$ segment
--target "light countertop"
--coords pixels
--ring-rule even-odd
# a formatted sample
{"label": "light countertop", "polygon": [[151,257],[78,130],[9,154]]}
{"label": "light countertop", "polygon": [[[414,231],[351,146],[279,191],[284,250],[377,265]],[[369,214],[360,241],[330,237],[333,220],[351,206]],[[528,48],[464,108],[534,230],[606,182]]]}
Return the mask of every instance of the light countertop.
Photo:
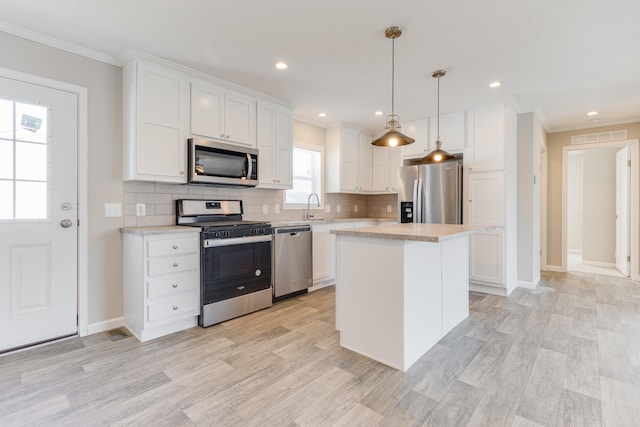
{"label": "light countertop", "polygon": [[445,240],[466,236],[479,232],[492,230],[496,227],[489,226],[475,226],[451,224],[416,224],[412,223],[402,224],[395,223],[393,224],[382,224],[377,226],[335,230],[331,230],[331,234],[368,238],[372,238],[398,240],[406,240],[432,242],[439,242]]}
{"label": "light countertop", "polygon": [[361,218],[329,218],[331,219],[316,218],[308,220],[300,219],[301,220],[270,221],[272,227],[294,226],[299,225],[315,225],[339,223],[360,222],[373,222],[383,224],[392,223],[396,223],[396,218],[369,218],[363,217]]}
{"label": "light countertop", "polygon": [[201,232],[201,227],[184,226],[170,225],[165,226],[158,226],[136,227],[127,227],[121,228],[121,233],[141,235],[168,234],[177,233],[175,234],[184,233]]}

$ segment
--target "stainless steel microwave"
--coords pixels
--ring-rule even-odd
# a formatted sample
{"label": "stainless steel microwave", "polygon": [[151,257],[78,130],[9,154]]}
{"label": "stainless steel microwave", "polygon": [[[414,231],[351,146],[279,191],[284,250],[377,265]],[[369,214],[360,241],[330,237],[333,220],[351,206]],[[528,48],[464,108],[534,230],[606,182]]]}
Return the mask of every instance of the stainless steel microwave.
{"label": "stainless steel microwave", "polygon": [[252,187],[258,185],[258,149],[237,146],[200,138],[190,138],[188,142],[189,152],[189,183],[225,186]]}

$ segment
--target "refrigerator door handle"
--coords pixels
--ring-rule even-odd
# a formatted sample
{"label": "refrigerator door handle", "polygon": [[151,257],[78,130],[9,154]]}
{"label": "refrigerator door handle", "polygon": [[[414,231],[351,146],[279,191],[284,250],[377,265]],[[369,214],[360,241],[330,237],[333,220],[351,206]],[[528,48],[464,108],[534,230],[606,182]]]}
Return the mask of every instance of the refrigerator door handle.
{"label": "refrigerator door handle", "polygon": [[412,199],[413,209],[412,216],[413,214],[412,222],[417,223],[415,222],[420,222],[417,220],[418,216],[418,184],[418,179],[414,179],[413,186],[413,195]]}
{"label": "refrigerator door handle", "polygon": [[422,201],[422,195],[423,183],[422,179],[418,179],[417,182],[417,218],[415,222],[420,223],[424,222],[423,214],[422,209],[423,206]]}

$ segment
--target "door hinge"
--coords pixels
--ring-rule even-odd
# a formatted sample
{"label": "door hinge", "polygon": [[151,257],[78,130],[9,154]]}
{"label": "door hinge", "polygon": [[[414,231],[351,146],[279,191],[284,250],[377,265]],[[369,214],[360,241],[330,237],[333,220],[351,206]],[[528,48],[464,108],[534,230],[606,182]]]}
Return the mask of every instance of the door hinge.
{"label": "door hinge", "polygon": [[628,160],[628,165],[630,168],[631,164],[631,160]]}
{"label": "door hinge", "polygon": [[628,255],[627,258],[627,262],[630,262],[630,255]]}

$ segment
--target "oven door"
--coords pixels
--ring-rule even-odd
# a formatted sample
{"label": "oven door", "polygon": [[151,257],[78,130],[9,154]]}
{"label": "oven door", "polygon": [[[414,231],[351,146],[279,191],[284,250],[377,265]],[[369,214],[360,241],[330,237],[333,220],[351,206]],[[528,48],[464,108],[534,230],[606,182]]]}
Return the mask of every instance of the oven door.
{"label": "oven door", "polygon": [[202,283],[203,287],[202,296],[204,305],[271,288],[271,236],[254,236],[224,239],[209,239],[204,241],[202,269]]}

